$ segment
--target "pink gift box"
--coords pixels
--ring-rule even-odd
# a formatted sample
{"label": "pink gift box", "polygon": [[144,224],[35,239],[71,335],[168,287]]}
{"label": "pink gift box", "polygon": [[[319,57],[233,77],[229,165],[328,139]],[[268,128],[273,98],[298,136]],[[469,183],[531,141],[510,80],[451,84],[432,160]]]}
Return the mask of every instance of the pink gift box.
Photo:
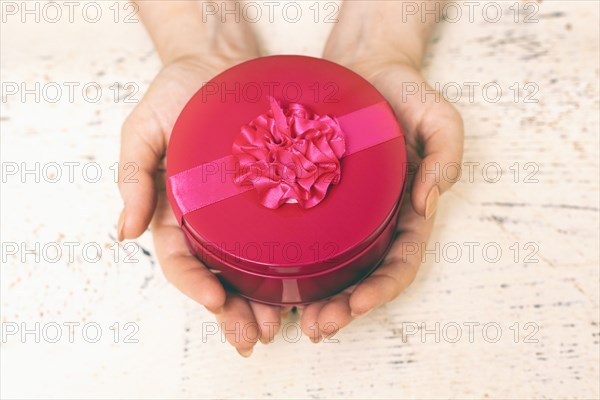
{"label": "pink gift box", "polygon": [[167,192],[172,207],[186,237],[191,251],[220,278],[226,288],[254,301],[282,305],[302,304],[327,298],[358,282],[374,270],[383,260],[394,238],[396,222],[405,189],[407,161],[403,133],[388,103],[370,83],[352,71],[329,61],[303,56],[270,56],[242,63],[220,74],[204,85],[185,106],[174,127],[167,152]]}

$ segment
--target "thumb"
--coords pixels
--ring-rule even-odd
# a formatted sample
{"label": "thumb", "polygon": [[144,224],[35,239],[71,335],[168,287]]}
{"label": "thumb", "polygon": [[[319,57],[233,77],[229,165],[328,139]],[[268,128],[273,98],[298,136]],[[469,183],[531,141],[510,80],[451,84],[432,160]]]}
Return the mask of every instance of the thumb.
{"label": "thumb", "polygon": [[428,220],[435,212],[440,195],[446,191],[456,182],[460,179],[464,130],[461,116],[450,104],[443,101],[432,106],[424,116],[417,129],[417,134],[424,145],[422,160],[419,164],[415,175],[411,195],[414,211]]}
{"label": "thumb", "polygon": [[144,111],[143,106],[138,106],[127,119],[123,125],[121,136],[121,147],[119,167],[119,179],[118,184],[124,206],[119,218],[117,235],[119,241],[140,236],[147,228],[152,218],[156,205],[157,198],[155,177],[160,162],[165,152],[165,147],[161,126],[151,114]]}

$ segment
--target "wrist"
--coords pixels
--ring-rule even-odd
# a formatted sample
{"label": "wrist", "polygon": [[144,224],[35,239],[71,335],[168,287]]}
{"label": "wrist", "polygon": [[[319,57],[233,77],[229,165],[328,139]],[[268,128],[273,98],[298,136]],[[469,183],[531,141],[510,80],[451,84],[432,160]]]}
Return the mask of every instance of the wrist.
{"label": "wrist", "polygon": [[180,2],[158,1],[156,2],[139,2],[140,17],[152,39],[158,54],[164,64],[168,64],[181,59],[203,59],[207,57],[217,57],[233,59],[252,58],[258,54],[258,45],[254,35],[249,26],[243,20],[239,22],[227,20],[223,23],[219,15],[203,15],[204,11],[199,3],[187,1]]}
{"label": "wrist", "polygon": [[427,44],[436,19],[433,17],[423,20],[419,14],[407,14],[405,1],[352,1],[344,3],[340,13],[339,21],[333,29],[325,48],[325,56],[337,60],[343,60],[347,63],[367,62],[372,63],[400,63],[410,65],[416,69],[420,69]]}

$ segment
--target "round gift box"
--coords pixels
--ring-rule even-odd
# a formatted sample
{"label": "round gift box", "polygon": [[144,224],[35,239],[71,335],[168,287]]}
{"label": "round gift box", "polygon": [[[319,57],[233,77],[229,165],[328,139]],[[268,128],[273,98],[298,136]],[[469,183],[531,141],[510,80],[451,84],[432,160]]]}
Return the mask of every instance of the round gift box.
{"label": "round gift box", "polygon": [[[174,126],[167,152],[167,193],[172,207],[185,235],[191,252],[218,276],[227,289],[254,301],[280,305],[303,304],[330,297],[364,278],[382,262],[394,239],[397,219],[405,188],[406,176],[406,150],[402,131],[388,103],[372,85],[352,71],[329,61],[305,56],[270,56],[242,63],[220,74],[205,84],[188,102]],[[265,206],[265,197],[257,185],[236,181],[241,174],[239,160],[232,150],[244,127],[261,115],[274,115],[273,101],[286,112],[294,105],[301,105],[318,116],[327,116],[336,121],[345,141],[345,151],[339,160],[339,174],[327,188],[325,196],[316,205],[288,200],[278,205]]]}

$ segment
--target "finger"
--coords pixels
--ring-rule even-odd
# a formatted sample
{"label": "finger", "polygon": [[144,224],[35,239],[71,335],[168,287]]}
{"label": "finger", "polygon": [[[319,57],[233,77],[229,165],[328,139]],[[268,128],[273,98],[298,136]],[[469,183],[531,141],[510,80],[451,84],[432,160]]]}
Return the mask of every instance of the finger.
{"label": "finger", "polygon": [[251,301],[249,302],[259,328],[259,340],[264,344],[270,343],[279,331],[281,323],[281,314],[280,307],[272,306]]}
{"label": "finger", "polygon": [[433,219],[425,221],[422,217],[415,213],[410,204],[403,208],[400,218],[402,222],[400,235],[396,239],[383,264],[376,269],[372,274],[357,286],[350,296],[349,303],[352,317],[356,318],[365,315],[372,310],[394,299],[414,281],[422,260],[422,252],[433,225]]}
{"label": "finger", "polygon": [[322,337],[318,321],[319,313],[321,309],[326,305],[326,301],[320,301],[306,305],[303,309],[300,323],[302,332],[309,337],[309,338],[313,343],[317,343],[321,341]]}
{"label": "finger", "polygon": [[226,300],[226,293],[218,278],[211,272],[196,258],[189,252],[182,232],[167,202],[167,197],[164,193],[159,196],[157,208],[152,226],[153,237],[158,260],[163,270],[165,277],[178,289],[192,299],[203,305],[212,312],[219,312]]}
{"label": "finger", "polygon": [[331,298],[320,310],[318,316],[318,326],[322,337],[327,339],[332,337],[341,329],[347,325],[352,321],[351,311],[349,301],[351,294],[345,291]]}
{"label": "finger", "polygon": [[260,336],[258,325],[251,307],[248,301],[236,295],[230,294],[227,299],[221,312],[216,314],[223,333],[230,344],[235,347],[239,354],[245,357],[249,357],[252,353],[254,347]]}
{"label": "finger", "polygon": [[442,101],[429,106],[417,128],[417,133],[423,145],[423,158],[419,165],[414,179],[411,196],[415,211],[420,215],[428,219],[435,213],[439,196],[450,188],[460,177],[460,169],[463,151],[463,123],[460,114],[448,102]]}
{"label": "finger", "polygon": [[148,226],[152,217],[156,204],[156,196],[155,175],[166,148],[163,137],[162,129],[147,107],[140,105],[132,113],[123,124],[121,136],[121,148],[119,168],[119,189],[124,203],[124,207],[119,218],[118,229],[118,239],[134,238],[142,234]]}

